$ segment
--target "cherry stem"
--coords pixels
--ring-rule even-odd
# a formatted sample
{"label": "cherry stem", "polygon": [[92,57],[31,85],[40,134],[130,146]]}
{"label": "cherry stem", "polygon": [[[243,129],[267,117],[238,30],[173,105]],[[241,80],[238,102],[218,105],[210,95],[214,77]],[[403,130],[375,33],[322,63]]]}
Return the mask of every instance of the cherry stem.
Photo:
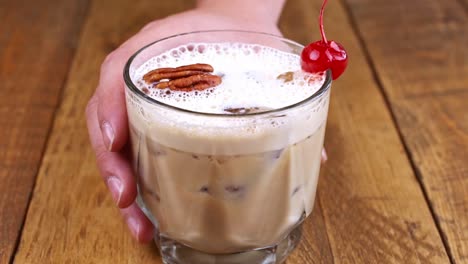
{"label": "cherry stem", "polygon": [[322,37],[322,41],[326,44],[328,43],[325,35],[323,19],[324,11],[326,5],[328,0],[324,0],[322,5],[321,7],[319,19],[320,31]]}

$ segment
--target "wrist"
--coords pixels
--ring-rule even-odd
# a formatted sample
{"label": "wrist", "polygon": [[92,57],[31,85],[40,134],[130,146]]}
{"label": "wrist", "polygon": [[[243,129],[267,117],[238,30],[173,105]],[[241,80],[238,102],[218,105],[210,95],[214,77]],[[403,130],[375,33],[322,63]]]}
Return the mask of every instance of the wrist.
{"label": "wrist", "polygon": [[229,17],[247,22],[276,25],[279,19],[285,0],[258,0],[254,1],[248,0],[197,0],[197,9],[203,10],[220,15]]}

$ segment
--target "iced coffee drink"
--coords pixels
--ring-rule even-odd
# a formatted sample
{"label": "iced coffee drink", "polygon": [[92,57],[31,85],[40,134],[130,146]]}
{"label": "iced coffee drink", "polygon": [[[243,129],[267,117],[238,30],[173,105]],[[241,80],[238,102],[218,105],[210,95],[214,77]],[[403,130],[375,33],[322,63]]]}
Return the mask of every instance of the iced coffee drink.
{"label": "iced coffee drink", "polygon": [[[173,37],[153,43],[140,51],[130,59],[125,72],[127,106],[135,174],[138,180],[138,202],[158,230],[155,239],[165,263],[196,264],[281,263],[297,244],[300,237],[300,226],[313,209],[319,171],[329,99],[330,73],[311,74],[301,71],[299,56],[302,46],[282,38],[256,33],[225,31],[192,33]],[[163,75],[155,77],[155,72]]]}

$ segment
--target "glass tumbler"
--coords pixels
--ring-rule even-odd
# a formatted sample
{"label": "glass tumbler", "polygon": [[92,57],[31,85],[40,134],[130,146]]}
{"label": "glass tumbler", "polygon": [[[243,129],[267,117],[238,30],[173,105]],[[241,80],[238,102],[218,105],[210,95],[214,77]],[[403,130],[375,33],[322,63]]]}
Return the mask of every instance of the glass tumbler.
{"label": "glass tumbler", "polygon": [[133,72],[151,58],[186,43],[211,43],[236,42],[262,45],[300,56],[303,46],[288,39],[257,32],[221,30],[185,33],[159,40],[141,49],[131,57],[125,67],[126,99],[132,151],[132,160],[138,186],[138,204],[156,227],[155,239],[164,263],[171,264],[225,264],[244,263],[253,264],[282,263],[300,241],[302,223],[312,210],[314,203],[319,172],[328,108],[331,83],[330,71],[325,73],[325,82],[314,94],[294,104],[277,109],[264,109],[260,111],[234,115],[195,112],[169,105],[150,97],[139,89]]}

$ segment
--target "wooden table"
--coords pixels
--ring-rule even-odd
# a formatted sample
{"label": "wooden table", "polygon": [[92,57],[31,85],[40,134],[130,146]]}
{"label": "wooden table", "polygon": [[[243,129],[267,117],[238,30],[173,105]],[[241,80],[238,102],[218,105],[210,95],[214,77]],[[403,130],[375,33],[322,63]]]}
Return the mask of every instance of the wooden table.
{"label": "wooden table", "polygon": [[[468,263],[468,0],[331,0],[327,10],[326,27],[330,38],[339,40],[350,53],[350,65],[344,76],[334,83],[326,140],[330,160],[322,169],[314,212],[306,222],[304,238],[300,246],[288,260],[287,264],[323,263]],[[100,64],[105,56],[149,21],[192,7],[194,1],[116,0],[5,0],[0,2],[0,172],[0,263],[161,263],[153,245],[141,246],[132,239],[98,174],[86,131],[84,111],[87,101],[96,87]],[[319,0],[289,0],[279,24],[286,36],[304,44],[319,38],[315,17],[321,4]]]}

